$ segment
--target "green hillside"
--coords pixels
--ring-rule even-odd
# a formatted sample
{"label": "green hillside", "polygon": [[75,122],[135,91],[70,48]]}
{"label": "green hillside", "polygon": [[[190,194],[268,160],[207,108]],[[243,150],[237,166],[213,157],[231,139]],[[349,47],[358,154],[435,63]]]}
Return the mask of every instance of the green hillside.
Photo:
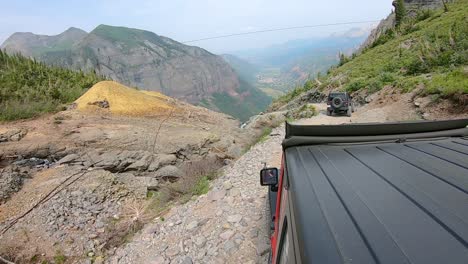
{"label": "green hillside", "polygon": [[241,79],[240,80],[240,85],[236,92],[240,94],[240,98],[234,97],[225,92],[214,93],[209,100],[205,99],[200,102],[200,105],[209,108],[213,106],[222,112],[230,115],[238,119],[242,122],[246,121],[253,115],[265,110],[271,104],[271,98],[265,94],[260,90],[253,87],[247,82]]}
{"label": "green hillside", "polygon": [[57,111],[64,104],[71,103],[93,85],[104,78],[92,73],[88,73],[78,72],[56,67],[51,67],[46,65],[19,55],[8,55],[0,49],[0,121],[6,121],[33,117],[43,113]]}
{"label": "green hillside", "polygon": [[449,5],[447,10],[422,10],[414,17],[405,16],[398,27],[387,31],[369,47],[360,54],[349,58],[342,58],[340,67],[333,67],[329,70],[327,75],[320,78],[321,83],[310,81],[303,86],[278,99],[275,105],[280,105],[286,103],[303,92],[310,89],[329,90],[333,89],[355,91],[366,89],[370,92],[375,92],[388,85],[407,92],[417,87],[424,87],[423,93],[432,94],[446,98],[459,99],[461,94],[468,94],[468,1],[462,0]]}

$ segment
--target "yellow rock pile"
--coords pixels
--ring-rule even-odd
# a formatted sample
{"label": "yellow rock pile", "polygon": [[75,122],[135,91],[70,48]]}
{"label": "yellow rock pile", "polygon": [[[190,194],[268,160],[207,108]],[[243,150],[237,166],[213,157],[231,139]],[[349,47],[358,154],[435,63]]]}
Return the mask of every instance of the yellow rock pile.
{"label": "yellow rock pile", "polygon": [[96,84],[83,95],[75,101],[78,110],[91,112],[102,111],[109,111],[114,114],[133,116],[144,116],[163,115],[169,113],[174,107],[171,103],[173,99],[160,93],[152,91],[142,91],[134,89],[113,81],[102,81]]}

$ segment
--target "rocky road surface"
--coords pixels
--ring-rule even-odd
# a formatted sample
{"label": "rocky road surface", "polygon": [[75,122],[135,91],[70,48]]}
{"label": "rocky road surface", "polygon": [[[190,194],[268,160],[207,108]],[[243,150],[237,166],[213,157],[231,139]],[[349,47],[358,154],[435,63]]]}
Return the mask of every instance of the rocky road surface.
{"label": "rocky road surface", "polygon": [[[165,216],[146,226],[143,231],[124,247],[117,250],[115,255],[107,261],[111,263],[181,263],[185,264],[198,263],[266,263],[268,258],[269,240],[268,221],[266,217],[267,188],[260,186],[258,174],[263,162],[267,162],[271,166],[280,166],[281,154],[281,142],[284,137],[284,125],[274,129],[266,141],[256,145],[233,164],[225,170],[223,176],[215,180],[209,193],[191,201],[187,204],[175,207]],[[392,116],[395,111],[383,111],[380,105],[371,105],[360,108],[352,117],[340,116],[325,116],[326,104],[313,104],[320,114],[311,118],[298,120],[297,124],[336,124],[366,122],[378,122],[417,118],[417,114],[413,111],[407,111],[404,116]],[[401,105],[395,105],[391,107],[397,108]]]}
{"label": "rocky road surface", "polygon": [[125,247],[118,249],[108,263],[182,263],[186,264],[195,263],[266,263],[269,247],[269,231],[267,225],[267,206],[266,202],[267,188],[259,185],[258,171],[263,167],[262,162],[266,162],[271,166],[279,166],[279,159],[281,152],[281,141],[284,137],[284,127],[279,127],[273,131],[265,142],[257,144],[233,164],[225,168],[223,175],[212,183],[212,189],[206,194],[185,204],[173,208],[164,216],[156,219],[153,223],[149,224],[129,243]]}

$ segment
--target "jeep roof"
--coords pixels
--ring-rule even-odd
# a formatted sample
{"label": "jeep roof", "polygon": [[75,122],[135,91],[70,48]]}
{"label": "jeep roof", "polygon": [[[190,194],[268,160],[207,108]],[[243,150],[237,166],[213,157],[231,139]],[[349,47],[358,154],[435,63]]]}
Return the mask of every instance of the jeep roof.
{"label": "jeep roof", "polygon": [[[288,230],[292,230],[294,250],[288,263],[468,263],[468,120],[343,125],[338,126],[299,126],[287,124],[284,142],[283,177],[280,181],[288,196],[287,200],[278,193],[278,202],[288,200],[291,208]],[[279,242],[277,253],[281,252],[281,234],[276,233],[283,216],[277,212],[276,232],[271,240]]]}

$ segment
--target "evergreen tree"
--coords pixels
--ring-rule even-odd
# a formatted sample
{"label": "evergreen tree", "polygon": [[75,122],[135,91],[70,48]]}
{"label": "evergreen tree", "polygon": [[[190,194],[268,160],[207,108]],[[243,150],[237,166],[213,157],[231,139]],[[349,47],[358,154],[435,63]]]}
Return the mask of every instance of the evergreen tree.
{"label": "evergreen tree", "polygon": [[104,79],[104,77],[98,75],[94,72],[86,73],[79,71],[74,71],[62,68],[48,66],[40,62],[25,57],[19,54],[10,55],[0,49],[0,121],[27,118],[39,115],[40,113],[56,111],[60,105],[70,103],[75,100],[94,84]]}
{"label": "evergreen tree", "polygon": [[401,24],[406,14],[406,8],[405,10],[404,0],[396,0],[396,4],[395,2],[393,3],[395,8],[395,15],[396,27],[399,27]]}

